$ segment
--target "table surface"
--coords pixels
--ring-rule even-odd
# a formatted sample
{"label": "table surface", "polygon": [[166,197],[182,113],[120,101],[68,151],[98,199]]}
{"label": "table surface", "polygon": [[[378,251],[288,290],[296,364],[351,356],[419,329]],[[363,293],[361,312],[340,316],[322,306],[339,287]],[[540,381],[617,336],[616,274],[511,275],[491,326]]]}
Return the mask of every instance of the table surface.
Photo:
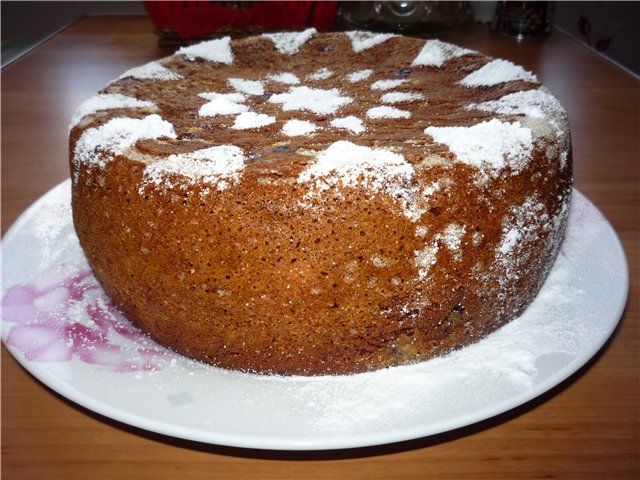
{"label": "table surface", "polygon": [[[639,479],[639,302],[640,82],[628,73],[556,30],[549,37],[518,41],[491,33],[486,26],[470,24],[443,33],[439,38],[516,62],[535,72],[567,109],[572,127],[576,187],[598,206],[619,234],[628,257],[631,274],[631,291],[621,324],[605,347],[585,368],[541,398],[487,421],[448,433],[397,444],[350,450],[311,452],[273,452],[206,445],[152,434],[101,417],[69,402],[34,379],[2,347],[2,472],[7,479],[116,479],[314,478],[393,479],[519,478]],[[172,53],[160,47],[147,17],[86,17],[2,70],[2,232],[37,198],[67,177],[67,126],[75,107],[125,70]]]}

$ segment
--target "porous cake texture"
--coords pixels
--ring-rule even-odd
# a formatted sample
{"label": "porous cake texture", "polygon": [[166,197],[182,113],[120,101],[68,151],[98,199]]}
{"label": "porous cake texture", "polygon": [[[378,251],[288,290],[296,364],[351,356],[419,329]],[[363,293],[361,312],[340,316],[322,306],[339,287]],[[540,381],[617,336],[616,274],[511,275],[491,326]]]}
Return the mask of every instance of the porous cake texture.
{"label": "porous cake texture", "polygon": [[531,73],[518,65],[436,40],[362,32],[319,34],[312,29],[232,40],[226,37],[179,49],[175,55],[129,70],[79,107],[70,127],[70,155],[73,215],[78,237],[96,276],[117,307],[136,325],[162,344],[188,356],[220,367],[265,373],[314,375],[355,373],[427,359],[478,340],[520,314],[536,296],[556,257],[566,222],[572,186],[570,133],[566,114],[556,98]]}

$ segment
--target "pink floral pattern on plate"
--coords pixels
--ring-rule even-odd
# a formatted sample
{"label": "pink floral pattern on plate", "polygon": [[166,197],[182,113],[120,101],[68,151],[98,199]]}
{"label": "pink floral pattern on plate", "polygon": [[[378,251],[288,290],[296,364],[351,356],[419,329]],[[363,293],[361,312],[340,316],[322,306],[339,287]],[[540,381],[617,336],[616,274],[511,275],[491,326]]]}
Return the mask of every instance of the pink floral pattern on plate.
{"label": "pink floral pattern on plate", "polygon": [[8,288],[2,299],[2,321],[8,326],[5,342],[21,351],[27,360],[41,362],[68,362],[75,358],[89,364],[97,365],[116,372],[132,372],[161,370],[172,353],[156,344],[126,319],[113,305],[101,289],[91,271],[82,271],[70,265],[58,265],[41,274],[37,282],[17,285]]}

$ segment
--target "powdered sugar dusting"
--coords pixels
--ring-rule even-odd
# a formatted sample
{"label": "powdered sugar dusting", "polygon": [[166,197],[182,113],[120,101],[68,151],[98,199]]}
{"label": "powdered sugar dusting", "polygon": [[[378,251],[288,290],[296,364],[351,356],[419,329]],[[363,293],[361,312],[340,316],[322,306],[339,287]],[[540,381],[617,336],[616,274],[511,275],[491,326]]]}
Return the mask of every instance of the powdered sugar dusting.
{"label": "powdered sugar dusting", "polygon": [[117,79],[130,78],[128,77],[139,79],[149,79],[163,81],[179,80],[183,78],[183,76],[166,68],[158,62],[153,61],[144,65],[128,70]]}
{"label": "powdered sugar dusting", "polygon": [[506,60],[502,59],[495,59],[468,75],[460,81],[461,85],[468,87],[491,86],[511,81],[520,80],[531,82],[538,82],[537,77],[532,73],[526,70],[522,67]]}
{"label": "powdered sugar dusting", "polygon": [[325,67],[321,67],[323,68],[320,68],[308,75],[308,79],[311,80],[324,80],[329,78],[333,75],[333,71]]}
{"label": "powdered sugar dusting", "polygon": [[493,119],[470,127],[429,127],[425,130],[436,142],[447,145],[450,150],[456,154],[458,161],[480,168],[484,166],[488,167],[490,174],[495,175],[508,165],[515,174],[521,170],[529,160],[533,147],[532,134],[530,129],[521,126],[520,122],[508,123]]}
{"label": "powdered sugar dusting", "polygon": [[246,97],[239,93],[226,93],[224,94],[212,92],[207,92],[199,94],[199,96],[210,101],[202,106],[197,113],[201,116],[231,115],[249,111],[249,107],[243,104],[246,98]]}
{"label": "powdered sugar dusting", "polygon": [[399,109],[394,107],[386,106],[378,106],[370,109],[366,112],[366,116],[370,118],[377,119],[392,118],[390,119],[405,118],[409,118],[412,114],[408,111]]}
{"label": "powdered sugar dusting", "polygon": [[[539,201],[536,195],[531,195],[521,204],[513,205],[502,220],[502,239],[496,250],[496,258],[504,270],[504,274],[499,277],[503,279],[503,287],[507,289],[507,294],[515,294],[517,287],[511,283],[518,278],[515,272],[519,272],[529,259],[530,253],[530,245],[536,242],[540,242],[540,237],[551,231],[554,226],[552,219],[545,209],[545,205]],[[558,247],[554,242],[561,240],[550,238],[546,243],[548,250]],[[558,218],[564,218],[566,211],[559,213]],[[558,229],[559,225],[554,225]]]}
{"label": "powdered sugar dusting", "polygon": [[450,250],[455,251],[459,250],[461,244],[462,238],[466,231],[466,226],[453,223],[448,225],[440,236],[444,243]]}
{"label": "powdered sugar dusting", "polygon": [[74,163],[82,163],[89,165],[98,165],[104,168],[106,159],[104,155],[96,155],[96,151],[101,150],[116,156],[122,154],[126,148],[131,146],[141,139],[152,139],[164,137],[177,138],[172,124],[162,119],[159,115],[154,114],[141,119],[128,118],[122,117],[114,118],[99,127],[85,130],[76,144],[74,152]]}
{"label": "powdered sugar dusting", "polygon": [[293,119],[286,122],[282,129],[283,133],[288,136],[296,136],[307,135],[316,131],[317,127],[311,121]]}
{"label": "powdered sugar dusting", "polygon": [[252,112],[241,112],[236,118],[233,126],[231,128],[241,130],[249,129],[258,128],[275,123],[276,120],[275,117],[269,115]]}
{"label": "powdered sugar dusting", "polygon": [[557,131],[566,130],[568,126],[565,112],[559,101],[544,88],[517,92],[506,95],[497,100],[480,103],[472,103],[466,106],[467,109],[477,109],[483,111],[492,112],[504,115],[524,115],[531,118],[540,119],[545,119],[551,123]]}
{"label": "powdered sugar dusting", "polygon": [[392,104],[399,103],[410,102],[420,100],[424,98],[423,95],[417,92],[388,92],[382,95],[381,100],[384,103],[388,103]]}
{"label": "powdered sugar dusting", "polygon": [[476,53],[472,50],[463,48],[437,40],[427,40],[419,54],[415,58],[412,63],[413,66],[429,66],[440,67],[447,61],[454,58],[473,53]]}
{"label": "powdered sugar dusting", "polygon": [[298,178],[298,182],[302,183],[314,181],[316,186],[321,189],[326,189],[339,182],[347,186],[356,186],[362,179],[378,190],[383,187],[383,183],[398,184],[410,179],[413,175],[413,168],[404,159],[401,155],[381,149],[374,149],[362,146],[346,141],[337,141],[319,154],[317,158],[317,162],[302,172]]}
{"label": "powdered sugar dusting", "polygon": [[352,102],[352,98],[346,96],[342,96],[340,92],[337,88],[327,89],[318,89],[302,86],[292,88],[286,93],[272,95],[268,101],[271,103],[282,104],[283,111],[300,110],[307,110],[317,114],[329,114],[334,113],[342,106]]}
{"label": "powdered sugar dusting", "polygon": [[510,228],[505,232],[500,246],[499,245],[498,250],[501,254],[505,255],[512,251],[515,246],[522,235],[519,229],[515,226]]}
{"label": "powdered sugar dusting", "polygon": [[383,33],[376,33],[364,31],[351,31],[346,33],[351,41],[354,52],[358,53],[382,43],[398,35],[395,34]]}
{"label": "powdered sugar dusting", "polygon": [[362,121],[358,118],[354,116],[347,116],[349,117],[338,118],[331,120],[330,124],[335,127],[348,130],[353,133],[357,134],[361,133],[365,131]]}
{"label": "powdered sugar dusting", "polygon": [[175,54],[184,56],[193,62],[196,58],[201,58],[205,60],[229,65],[233,63],[233,53],[231,49],[231,41],[230,37],[224,37],[224,38],[207,41],[187,47],[182,47]]}
{"label": "powdered sugar dusting", "polygon": [[263,36],[271,40],[278,51],[283,54],[288,55],[296,54],[305,43],[316,33],[316,29],[310,28],[303,31],[297,32],[288,32],[263,34]]}
{"label": "powdered sugar dusting", "polygon": [[427,277],[432,266],[434,266],[437,261],[437,253],[440,247],[436,239],[422,249],[414,252],[414,259],[415,265],[418,269],[418,275],[420,280],[425,280]]}
{"label": "powdered sugar dusting", "polygon": [[264,86],[261,81],[244,79],[240,78],[230,78],[228,81],[233,88],[239,92],[248,94],[249,95],[264,95]]}
{"label": "powdered sugar dusting", "polygon": [[424,206],[412,181],[415,172],[412,166],[406,161],[402,155],[385,150],[361,146],[348,141],[337,141],[318,154],[316,163],[304,170],[298,177],[297,183],[311,184],[312,188],[307,197],[312,197],[325,191],[338,184],[347,187],[354,187],[364,183],[370,191],[384,193],[399,201],[404,215],[412,221],[417,221],[425,210]]}
{"label": "powdered sugar dusting", "polygon": [[370,87],[374,90],[388,90],[399,86],[405,83],[407,83],[407,79],[388,79],[384,80],[379,80],[373,83]]}
{"label": "powdered sugar dusting", "polygon": [[364,80],[368,78],[373,74],[373,70],[371,69],[364,69],[354,72],[353,72],[347,75],[347,80],[351,83],[356,83]]}
{"label": "powdered sugar dusting", "polygon": [[294,74],[290,72],[280,72],[282,73],[272,74],[268,75],[269,80],[280,83],[291,85],[296,85],[300,83],[300,79]]}
{"label": "powdered sugar dusting", "polygon": [[244,167],[246,160],[245,154],[239,147],[231,145],[222,145],[199,150],[185,154],[177,155],[171,155],[146,166],[144,172],[144,177],[141,187],[142,192],[146,184],[163,185],[170,187],[175,186],[170,174],[180,175],[182,181],[186,179],[191,184],[201,181],[211,185],[216,185],[218,190],[223,190],[227,188],[230,182],[237,182]]}
{"label": "powdered sugar dusting", "polygon": [[81,120],[87,116],[102,110],[116,109],[121,108],[143,108],[153,110],[157,110],[157,106],[153,102],[145,100],[140,100],[133,97],[127,96],[120,94],[103,93],[90,98],[82,103],[75,112],[71,120],[70,129],[77,125]]}

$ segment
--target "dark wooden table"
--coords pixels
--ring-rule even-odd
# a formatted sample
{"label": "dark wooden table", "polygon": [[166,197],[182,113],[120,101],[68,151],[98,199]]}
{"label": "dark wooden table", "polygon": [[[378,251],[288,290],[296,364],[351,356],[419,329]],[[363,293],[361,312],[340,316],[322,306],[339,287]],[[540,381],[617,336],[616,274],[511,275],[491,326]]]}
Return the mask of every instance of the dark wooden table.
{"label": "dark wooden table", "polygon": [[[496,418],[449,433],[392,445],[353,450],[306,453],[255,451],[192,443],[152,434],[104,418],[83,409],[55,394],[33,378],[2,348],[2,474],[5,479],[177,479],[251,478],[454,479],[574,478],[587,479],[639,479],[639,300],[640,81],[556,30],[548,37],[520,42],[492,34],[485,26],[467,25],[445,33],[440,38],[524,65],[535,72],[565,105],[572,123],[576,187],[598,206],[616,229],[627,252],[631,274],[631,294],[619,328],[595,359],[567,381],[540,398]],[[125,70],[173,52],[160,48],[147,17],[86,17],[2,71],[2,232],[36,199],[68,176],[67,157],[67,127],[75,107]]]}

